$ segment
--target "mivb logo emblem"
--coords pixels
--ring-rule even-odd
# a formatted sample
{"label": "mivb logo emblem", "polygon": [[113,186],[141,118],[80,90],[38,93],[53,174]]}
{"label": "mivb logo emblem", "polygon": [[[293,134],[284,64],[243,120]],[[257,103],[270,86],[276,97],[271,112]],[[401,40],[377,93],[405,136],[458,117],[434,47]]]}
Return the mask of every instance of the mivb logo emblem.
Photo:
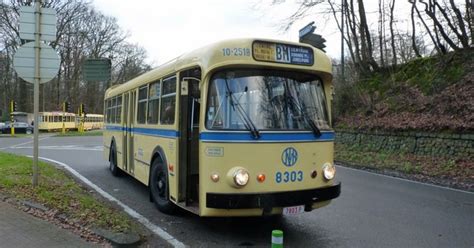
{"label": "mivb logo emblem", "polygon": [[298,157],[298,153],[297,150],[292,147],[289,147],[284,150],[282,154],[282,162],[285,166],[290,167],[294,165],[297,161]]}

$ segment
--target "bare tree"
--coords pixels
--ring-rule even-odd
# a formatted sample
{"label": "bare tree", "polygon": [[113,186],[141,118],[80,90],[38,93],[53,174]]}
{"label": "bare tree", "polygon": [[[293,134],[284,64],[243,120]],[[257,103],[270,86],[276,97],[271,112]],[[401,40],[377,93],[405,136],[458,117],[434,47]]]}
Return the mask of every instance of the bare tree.
{"label": "bare tree", "polygon": [[[131,78],[151,68],[145,63],[146,53],[144,49],[136,45],[130,44],[126,41],[127,35],[119,27],[115,18],[106,16],[94,10],[89,1],[85,0],[52,0],[43,2],[43,6],[53,8],[57,11],[57,40],[49,44],[59,52],[61,61],[58,76],[51,82],[41,86],[41,96],[43,100],[43,110],[47,111],[54,110],[60,110],[61,101],[69,101],[76,107],[81,103],[86,103],[90,112],[101,113],[105,88],[96,82],[86,83],[82,77],[82,64],[86,58],[117,58],[117,61],[113,60],[114,75],[121,75],[121,82]],[[0,78],[0,87],[4,88],[0,93],[2,100],[0,104],[1,109],[7,110],[8,101],[14,99],[19,102],[21,111],[31,111],[32,107],[31,86],[18,78],[12,67],[12,58],[18,47],[26,41],[20,39],[18,26],[19,8],[23,5],[31,5],[31,1],[10,0],[9,2],[0,4],[0,57],[6,62]],[[124,64],[121,58],[128,58],[128,62]]]}

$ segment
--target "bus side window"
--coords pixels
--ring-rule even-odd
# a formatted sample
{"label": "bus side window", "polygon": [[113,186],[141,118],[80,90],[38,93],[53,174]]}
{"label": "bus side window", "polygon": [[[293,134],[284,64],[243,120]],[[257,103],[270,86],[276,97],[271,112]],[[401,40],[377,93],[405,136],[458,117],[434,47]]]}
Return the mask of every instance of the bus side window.
{"label": "bus side window", "polygon": [[115,123],[121,123],[121,119],[122,103],[122,97],[121,95],[117,97],[117,103],[115,119]]}
{"label": "bus side window", "polygon": [[149,87],[149,91],[148,112],[148,124],[156,124],[158,123],[159,109],[159,101],[161,88],[160,87],[160,81],[156,81],[156,82],[151,83]]}
{"label": "bus side window", "polygon": [[146,86],[139,88],[138,101],[137,121],[137,123],[141,124],[145,124],[146,122],[146,110],[147,106],[148,90],[147,86]]}
{"label": "bus side window", "polygon": [[163,80],[162,91],[161,105],[160,114],[161,112],[160,119],[160,123],[163,124],[174,124],[175,115],[176,95],[176,77],[173,76],[173,77],[166,79]]}

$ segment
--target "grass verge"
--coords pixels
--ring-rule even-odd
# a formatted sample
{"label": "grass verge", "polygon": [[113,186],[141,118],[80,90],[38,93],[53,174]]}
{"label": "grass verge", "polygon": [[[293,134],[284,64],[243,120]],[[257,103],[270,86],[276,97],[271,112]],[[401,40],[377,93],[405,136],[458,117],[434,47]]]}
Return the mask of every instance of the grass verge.
{"label": "grass verge", "polygon": [[69,131],[64,134],[60,133],[56,134],[55,137],[63,137],[80,136],[102,136],[103,132],[102,130],[94,130],[92,131],[86,131],[83,133],[81,133],[77,131]]}
{"label": "grass verge", "polygon": [[381,172],[388,170],[401,173],[412,179],[459,188],[471,191],[474,191],[474,161],[469,159],[461,158],[453,158],[426,156],[402,153],[388,153],[384,151],[374,151],[366,150],[356,146],[350,146],[336,143],[335,148],[335,160],[349,166],[366,168]]}
{"label": "grass verge", "polygon": [[71,221],[82,226],[89,228],[102,228],[116,232],[126,232],[135,227],[136,224],[125,214],[115,209],[107,203],[98,200],[85,188],[79,184],[70,176],[63,171],[49,164],[43,162],[39,162],[40,173],[39,182],[39,186],[35,188],[32,187],[32,160],[28,158],[11,154],[0,152],[0,193],[19,200],[33,201],[41,204],[51,209],[57,210],[57,215],[65,215]]}

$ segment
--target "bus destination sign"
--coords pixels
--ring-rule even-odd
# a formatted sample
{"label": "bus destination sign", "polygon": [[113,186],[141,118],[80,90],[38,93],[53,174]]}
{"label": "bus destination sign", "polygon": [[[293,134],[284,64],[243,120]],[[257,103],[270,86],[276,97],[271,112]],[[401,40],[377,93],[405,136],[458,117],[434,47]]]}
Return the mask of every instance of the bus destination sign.
{"label": "bus destination sign", "polygon": [[313,50],[307,47],[292,45],[257,41],[253,43],[253,56],[255,60],[260,61],[272,62],[289,64],[304,65],[313,65],[314,61],[314,57]]}

